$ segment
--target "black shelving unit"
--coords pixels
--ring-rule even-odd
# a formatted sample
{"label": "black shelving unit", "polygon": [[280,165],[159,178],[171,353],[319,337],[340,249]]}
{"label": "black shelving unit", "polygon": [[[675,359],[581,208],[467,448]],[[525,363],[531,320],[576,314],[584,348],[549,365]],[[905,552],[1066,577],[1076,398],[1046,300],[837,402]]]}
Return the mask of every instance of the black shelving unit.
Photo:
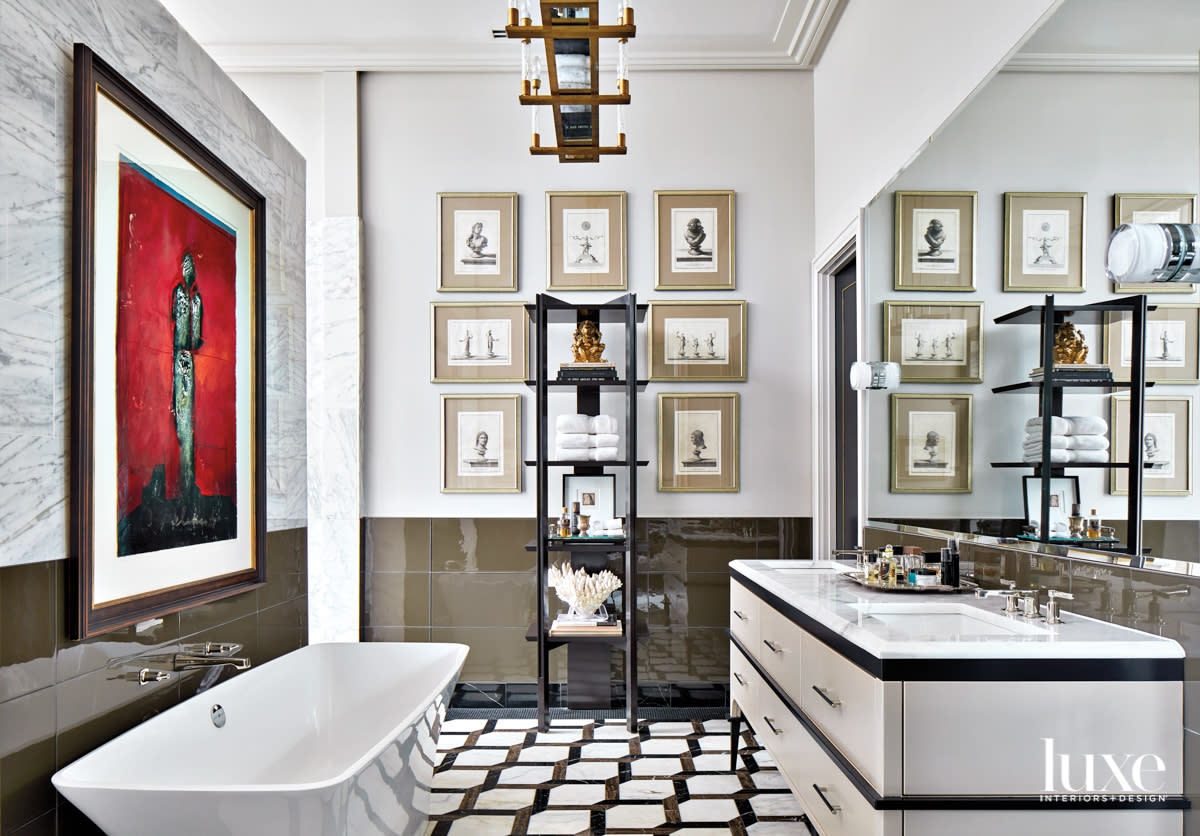
{"label": "black shelving unit", "polygon": [[[1051,479],[1064,475],[1067,469],[1129,469],[1126,552],[1140,557],[1142,548],[1141,515],[1142,502],[1144,393],[1148,384],[1145,380],[1144,341],[1147,313],[1154,309],[1143,295],[1082,305],[1056,305],[1054,294],[1047,294],[1043,305],[1031,305],[995,318],[995,324],[1037,324],[1040,329],[1040,355],[1044,378],[1040,381],[1027,381],[992,388],[994,393],[1037,393],[1042,424],[1041,462],[992,462],[992,468],[1030,468],[1041,480],[1039,543],[1062,543],[1050,538],[1049,511]],[[1051,417],[1062,417],[1064,392],[1073,389],[1130,389],[1129,448],[1127,462],[1079,463],[1055,464],[1051,462]],[[1071,380],[1058,376],[1053,362],[1055,326],[1069,319],[1075,324],[1103,324],[1109,314],[1130,314],[1132,321],[1131,379],[1127,382]]]}
{"label": "black shelving unit", "polygon": [[[537,715],[539,730],[547,731],[549,721],[550,651],[565,647],[567,655],[567,709],[611,709],[611,648],[618,645],[625,653],[625,707],[628,730],[637,730],[637,642],[644,632],[637,623],[637,468],[647,466],[648,460],[637,460],[637,394],[648,382],[637,378],[637,326],[644,318],[647,305],[638,305],[632,292],[602,304],[572,304],[547,294],[538,294],[535,303],[526,306],[533,325],[535,348],[535,377],[526,383],[535,389],[536,405],[537,457],[524,463],[536,469],[537,512],[534,539],[525,549],[536,552],[537,618],[527,631],[526,640],[536,641],[538,662]],[[568,553],[572,564],[592,571],[611,567],[614,557],[623,558],[621,636],[586,636],[550,637],[549,626],[554,619],[547,602],[547,573],[552,553]],[[568,468],[578,475],[601,475],[611,468],[625,470],[625,537],[623,542],[583,542],[550,538],[546,529],[550,514],[550,468]],[[553,430],[549,413],[550,391],[575,394],[575,413],[599,415],[601,390],[625,393],[625,459],[614,461],[563,461],[550,459]],[[562,381],[550,378],[547,336],[550,323],[560,323],[571,327],[585,319],[598,320],[603,333],[605,325],[621,327],[625,334],[624,378],[603,381]],[[613,498],[619,509],[620,495]]]}

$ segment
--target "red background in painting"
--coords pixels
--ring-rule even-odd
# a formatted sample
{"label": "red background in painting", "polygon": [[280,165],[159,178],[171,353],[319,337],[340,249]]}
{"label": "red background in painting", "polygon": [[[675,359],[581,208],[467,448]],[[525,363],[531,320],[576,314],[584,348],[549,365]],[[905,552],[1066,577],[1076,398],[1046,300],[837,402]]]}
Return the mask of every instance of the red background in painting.
{"label": "red background in painting", "polygon": [[236,497],[236,238],[135,168],[122,161],[119,180],[118,301],[116,341],[118,518],[141,505],[142,491],[157,464],[165,464],[167,499],[179,497],[179,447],[172,410],[173,356],[172,289],[182,280],[181,263],[184,253],[192,252],[195,271],[194,288],[200,292],[203,306],[202,346],[194,355],[195,383],[194,409],[196,482],[202,494]]}

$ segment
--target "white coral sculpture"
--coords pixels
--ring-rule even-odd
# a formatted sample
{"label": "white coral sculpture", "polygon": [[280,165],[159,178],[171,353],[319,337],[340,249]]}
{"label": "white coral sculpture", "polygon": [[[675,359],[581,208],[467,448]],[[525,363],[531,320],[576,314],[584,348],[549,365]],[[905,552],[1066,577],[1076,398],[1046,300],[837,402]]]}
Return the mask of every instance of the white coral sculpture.
{"label": "white coral sculpture", "polygon": [[613,592],[622,587],[622,581],[610,571],[604,570],[595,575],[589,575],[584,568],[573,570],[569,561],[552,567],[548,569],[548,582],[555,590],[558,597],[573,608],[577,613],[586,614],[594,613]]}

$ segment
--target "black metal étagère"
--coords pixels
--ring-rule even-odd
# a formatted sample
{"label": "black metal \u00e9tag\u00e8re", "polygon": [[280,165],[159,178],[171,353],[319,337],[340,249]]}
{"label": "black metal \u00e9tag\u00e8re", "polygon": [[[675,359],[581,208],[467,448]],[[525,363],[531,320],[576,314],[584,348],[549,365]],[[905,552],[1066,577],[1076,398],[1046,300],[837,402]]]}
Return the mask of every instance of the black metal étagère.
{"label": "black metal \u00e9tag\u00e8re", "polygon": [[[993,387],[993,392],[1037,392],[1042,426],[1040,461],[1028,463],[992,462],[993,467],[1030,467],[1041,480],[1039,541],[1050,544],[1050,502],[1052,478],[1064,475],[1065,469],[1079,467],[1114,469],[1128,469],[1127,534],[1125,551],[1138,557],[1142,552],[1142,488],[1144,461],[1143,434],[1145,390],[1148,384],[1145,379],[1144,346],[1147,313],[1154,309],[1143,295],[1081,305],[1056,305],[1054,294],[1047,294],[1043,305],[1031,305],[996,318],[995,324],[1036,324],[1040,326],[1039,352],[1044,380]],[[1106,387],[1110,389],[1128,388],[1130,401],[1128,448],[1127,462],[1068,464],[1052,463],[1052,417],[1062,417],[1064,390],[1074,387],[1083,388]],[[1073,322],[1104,325],[1107,317],[1112,315],[1129,315],[1131,319],[1131,376],[1128,382],[1105,382],[1073,380],[1059,374],[1054,364],[1055,326],[1071,318]]]}
{"label": "black metal \u00e9tag\u00e8re", "polygon": [[[598,709],[611,707],[612,692],[610,650],[618,645],[624,653],[624,697],[628,730],[637,728],[637,641],[637,469],[649,463],[637,458],[637,394],[647,381],[637,379],[637,327],[648,306],[637,304],[635,294],[630,293],[601,304],[569,303],[547,294],[538,294],[535,303],[526,306],[532,321],[535,347],[534,377],[526,383],[534,388],[536,400],[536,459],[525,464],[535,468],[537,511],[534,540],[528,548],[536,552],[537,597],[536,620],[527,633],[527,639],[537,642],[538,673],[537,692],[538,729],[545,731],[549,728],[550,688],[550,651],[560,647],[567,648],[567,709]],[[601,475],[608,469],[625,470],[625,537],[623,543],[572,542],[550,541],[546,525],[551,516],[549,502],[550,469],[568,467],[577,475]],[[552,555],[567,552],[573,564],[593,571],[611,567],[614,556],[622,556],[622,636],[549,636],[553,616],[548,606],[547,575]],[[573,389],[575,413],[600,415],[600,391],[624,395],[624,457],[616,461],[552,461],[550,399],[551,392],[570,395]],[[623,375],[618,380],[564,381],[549,378],[548,332],[551,322],[571,328],[585,318],[623,329],[625,351]],[[615,508],[619,508],[620,496],[614,496]]]}

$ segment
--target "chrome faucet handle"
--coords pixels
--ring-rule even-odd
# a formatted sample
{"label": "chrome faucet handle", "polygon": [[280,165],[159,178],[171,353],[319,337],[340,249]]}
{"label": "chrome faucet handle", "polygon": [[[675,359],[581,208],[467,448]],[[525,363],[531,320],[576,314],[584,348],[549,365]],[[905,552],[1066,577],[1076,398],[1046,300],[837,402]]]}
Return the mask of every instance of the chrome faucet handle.
{"label": "chrome faucet handle", "polygon": [[1005,613],[1017,613],[1017,599],[1020,595],[1015,589],[997,590],[986,590],[979,588],[975,588],[975,597],[982,599],[990,597],[1003,597],[1005,600]]}
{"label": "chrome faucet handle", "polygon": [[1041,618],[1040,609],[1040,596],[1038,588],[1030,590],[1022,590],[1019,594],[1021,605],[1021,615],[1025,618]]}
{"label": "chrome faucet handle", "polygon": [[238,643],[204,641],[195,643],[185,643],[180,646],[180,653],[196,656],[207,657],[220,657],[229,656],[242,650],[244,644]]}
{"label": "chrome faucet handle", "polygon": [[137,670],[129,670],[108,678],[114,680],[119,679],[145,685],[165,681],[169,681],[172,677],[171,673],[143,667]]}
{"label": "chrome faucet handle", "polygon": [[1005,585],[1011,590],[1015,590],[1017,583],[1015,580],[1000,578],[998,581],[999,584]]}
{"label": "chrome faucet handle", "polygon": [[1048,624],[1059,624],[1064,623],[1060,617],[1059,605],[1058,599],[1074,600],[1075,595],[1054,589],[1048,591],[1049,600],[1046,619]]}

